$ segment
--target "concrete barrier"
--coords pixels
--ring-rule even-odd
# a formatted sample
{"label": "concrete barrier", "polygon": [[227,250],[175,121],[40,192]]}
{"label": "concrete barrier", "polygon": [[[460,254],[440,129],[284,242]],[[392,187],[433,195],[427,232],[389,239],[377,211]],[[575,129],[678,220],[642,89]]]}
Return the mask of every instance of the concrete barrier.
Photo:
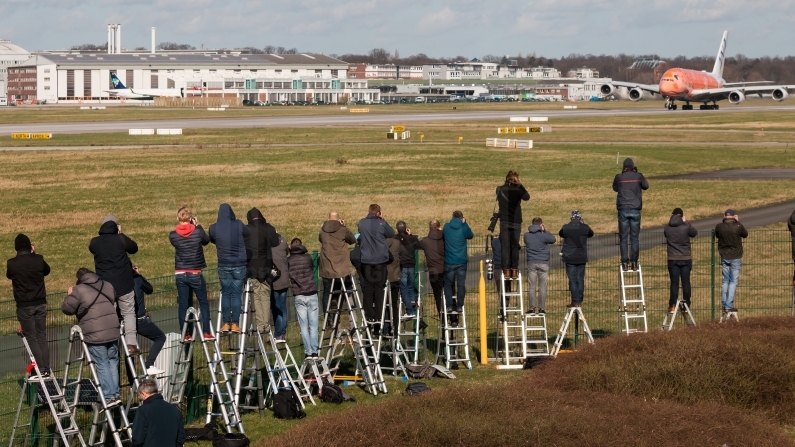
{"label": "concrete barrier", "polygon": [[532,122],[546,122],[549,120],[548,117],[531,117],[528,119]]}
{"label": "concrete barrier", "polygon": [[577,106],[564,106],[564,109],[577,109]]}
{"label": "concrete barrier", "polygon": [[340,110],[347,110],[347,107],[346,106],[342,106],[341,105]]}
{"label": "concrete barrier", "polygon": [[89,110],[92,108],[89,106],[82,106],[78,109],[83,110]]}
{"label": "concrete barrier", "polygon": [[128,129],[129,135],[154,135],[155,133],[155,129]]}
{"label": "concrete barrier", "polygon": [[510,117],[510,122],[526,122],[528,121],[528,117]]}
{"label": "concrete barrier", "polygon": [[529,149],[533,148],[533,141],[531,140],[502,139],[499,138],[488,138],[486,141],[486,147],[506,148],[510,148]]}
{"label": "concrete barrier", "polygon": [[179,129],[156,129],[156,134],[159,135],[182,135],[182,130],[181,128]]}
{"label": "concrete barrier", "polygon": [[220,107],[216,108],[207,108],[208,111],[224,111],[227,109],[224,107]]}

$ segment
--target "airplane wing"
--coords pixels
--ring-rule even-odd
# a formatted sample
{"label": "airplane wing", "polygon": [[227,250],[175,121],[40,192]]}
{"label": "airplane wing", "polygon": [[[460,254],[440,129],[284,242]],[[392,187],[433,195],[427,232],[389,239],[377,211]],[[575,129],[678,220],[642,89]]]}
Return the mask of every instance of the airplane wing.
{"label": "airplane wing", "polygon": [[694,97],[707,96],[717,98],[726,98],[730,93],[738,91],[745,95],[752,94],[774,94],[774,92],[785,92],[788,94],[795,91],[795,85],[770,85],[748,86],[732,86],[729,84],[725,84],[729,87],[725,86],[720,88],[692,90],[691,95]]}
{"label": "airplane wing", "polygon": [[748,81],[746,82],[724,83],[725,88],[726,87],[731,86],[743,86],[757,84],[771,84],[774,82],[772,81]]}
{"label": "airplane wing", "polygon": [[625,87],[629,89],[637,88],[641,90],[649,92],[655,94],[659,94],[659,85],[651,84],[653,85],[628,82],[616,81],[612,81],[608,83],[615,87]]}

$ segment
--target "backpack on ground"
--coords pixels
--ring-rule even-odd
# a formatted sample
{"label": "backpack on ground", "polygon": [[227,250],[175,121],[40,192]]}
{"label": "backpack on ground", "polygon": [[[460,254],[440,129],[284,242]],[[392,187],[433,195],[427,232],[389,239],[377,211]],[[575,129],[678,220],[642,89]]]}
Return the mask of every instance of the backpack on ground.
{"label": "backpack on ground", "polygon": [[436,373],[436,369],[432,366],[426,362],[425,364],[411,364],[406,366],[406,373],[410,378],[417,379],[429,379],[433,377]]}
{"label": "backpack on ground", "polygon": [[279,388],[279,391],[273,395],[273,405],[274,417],[282,419],[300,419],[306,416],[306,414],[301,408],[298,396],[292,388]]}
{"label": "backpack on ground", "polygon": [[425,383],[421,382],[416,382],[408,385],[405,391],[405,395],[410,396],[414,396],[422,394],[431,391],[431,390]]}
{"label": "backpack on ground", "polygon": [[523,365],[523,369],[531,369],[538,366],[552,358],[548,356],[529,356],[524,359]]}
{"label": "backpack on ground", "polygon": [[211,422],[200,428],[185,428],[186,441],[213,440],[218,436],[218,434],[215,427],[215,423]]}
{"label": "backpack on ground", "polygon": [[349,395],[343,391],[340,387],[333,383],[325,382],[322,387],[320,393],[320,397],[323,402],[338,404],[348,401],[355,401],[354,397]]}
{"label": "backpack on ground", "polygon": [[222,433],[215,437],[212,443],[213,447],[249,447],[250,441],[245,434],[239,433]]}

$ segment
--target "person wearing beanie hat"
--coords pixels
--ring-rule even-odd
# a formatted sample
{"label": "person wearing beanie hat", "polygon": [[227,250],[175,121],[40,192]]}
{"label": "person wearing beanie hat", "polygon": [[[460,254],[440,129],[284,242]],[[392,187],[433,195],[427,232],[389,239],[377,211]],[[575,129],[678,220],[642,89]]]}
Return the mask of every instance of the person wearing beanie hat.
{"label": "person wearing beanie hat", "polygon": [[722,280],[721,297],[723,313],[738,311],[734,305],[734,299],[741,270],[743,251],[743,239],[748,236],[748,232],[740,222],[738,214],[733,209],[726,209],[723,220],[715,227],[715,236],[718,242],[718,250],[721,258]]}
{"label": "person wearing beanie hat", "polygon": [[643,174],[639,173],[632,159],[627,157],[623,163],[623,168],[621,173],[615,176],[612,187],[617,194],[616,202],[618,213],[618,226],[620,243],[621,263],[622,271],[638,270],[639,244],[639,238],[642,203],[642,191],[648,189],[649,185]]}
{"label": "person wearing beanie hat", "polygon": [[669,313],[674,312],[678,297],[680,278],[683,299],[688,308],[690,308],[691,289],[690,276],[692,268],[691,245],[691,239],[697,236],[698,232],[691,224],[686,222],[683,210],[677,207],[673,211],[668,224],[664,229],[667,247],[667,261],[670,280]]}
{"label": "person wearing beanie hat", "polygon": [[13,294],[16,305],[16,314],[22,330],[22,334],[26,339],[42,377],[48,377],[50,373],[50,359],[46,328],[47,305],[45,283],[44,279],[50,272],[50,267],[41,255],[35,253],[35,248],[27,236],[19,233],[15,238],[14,245],[17,255],[7,261],[7,278],[12,281]]}
{"label": "person wearing beanie hat", "polygon": [[571,221],[563,226],[559,232],[559,236],[563,238],[562,255],[562,260],[565,265],[567,275],[569,283],[569,288],[572,298],[571,303],[566,307],[581,307],[584,296],[584,283],[585,267],[588,261],[587,243],[587,239],[594,236],[594,232],[588,225],[583,222],[581,214],[577,209],[571,212]]}

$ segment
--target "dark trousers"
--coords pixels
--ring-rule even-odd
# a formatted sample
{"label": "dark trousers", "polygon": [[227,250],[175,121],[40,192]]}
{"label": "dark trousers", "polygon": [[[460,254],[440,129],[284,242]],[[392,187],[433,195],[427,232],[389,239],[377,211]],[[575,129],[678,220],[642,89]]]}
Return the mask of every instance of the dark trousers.
{"label": "dark trousers", "polygon": [[399,330],[400,304],[400,293],[401,281],[390,281],[390,304],[391,314],[388,312],[385,313],[385,323],[389,323],[391,319],[392,330],[394,334]]}
{"label": "dark trousers", "polygon": [[[137,334],[152,341],[153,343],[144,362],[144,369],[154,365],[156,359],[159,353],[162,349],[166,341],[166,337],[162,330],[147,316],[136,320]],[[125,369],[127,373],[127,377],[130,384],[132,384],[134,379],[132,373],[129,369],[129,365],[125,363]]]}
{"label": "dark trousers", "polygon": [[507,224],[503,227],[501,224],[499,238],[501,246],[501,265],[502,269],[519,269],[519,241],[521,230],[520,224]]}
{"label": "dark trousers", "polygon": [[566,264],[565,266],[569,284],[569,288],[572,299],[572,304],[582,304],[584,296],[584,288],[585,264]]}
{"label": "dark trousers", "polygon": [[429,281],[432,292],[434,297],[437,310],[437,313],[441,314],[443,310],[443,306],[442,302],[444,285],[444,273],[429,273]]}
{"label": "dark trousers", "polygon": [[[339,299],[340,293],[336,293],[332,294],[332,278],[322,278],[323,289],[322,298],[322,308],[324,313],[328,308],[328,304],[329,298],[331,295],[332,300],[336,301]],[[350,290],[353,286],[351,279],[351,276],[347,276],[344,278],[344,282],[346,290]],[[340,283],[339,279],[338,279],[335,286],[336,290],[341,290]]]}
{"label": "dark trousers", "polygon": [[690,307],[691,289],[690,275],[692,268],[692,260],[668,260],[668,268],[670,279],[670,290],[669,307],[676,305],[678,299],[678,295],[680,279],[681,277],[681,282],[683,298],[688,307]]}
{"label": "dark trousers", "polygon": [[50,370],[50,359],[48,343],[46,331],[46,322],[47,304],[34,305],[36,306],[17,307],[16,312],[23,334],[29,345],[37,365],[42,373]]}
{"label": "dark trousers", "polygon": [[366,319],[370,321],[380,319],[381,309],[387,276],[387,266],[384,264],[362,264],[362,277],[360,281],[362,285],[362,300]]}

